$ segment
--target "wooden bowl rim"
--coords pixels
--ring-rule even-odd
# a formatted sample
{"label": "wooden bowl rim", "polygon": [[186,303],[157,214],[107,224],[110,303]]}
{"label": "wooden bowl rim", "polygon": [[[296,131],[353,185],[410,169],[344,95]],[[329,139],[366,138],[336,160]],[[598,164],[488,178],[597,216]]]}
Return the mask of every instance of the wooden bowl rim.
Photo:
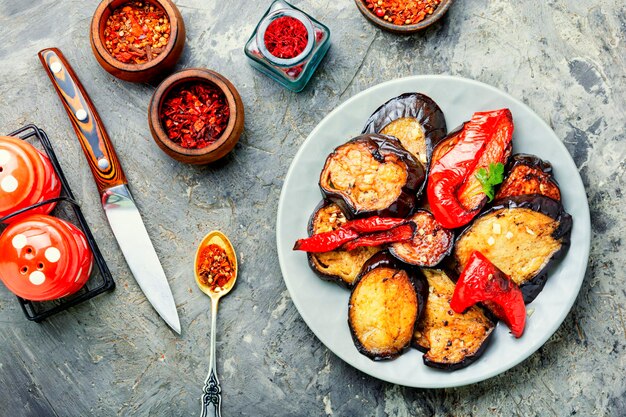
{"label": "wooden bowl rim", "polygon": [[[177,72],[171,75],[161,82],[155,91],[151,99],[149,106],[149,114],[150,122],[155,133],[153,136],[173,152],[183,156],[192,157],[202,157],[217,151],[231,136],[234,132],[237,120],[240,116],[241,112],[237,103],[236,97],[239,97],[237,90],[227,78],[217,72],[204,68],[189,68]],[[186,148],[177,144],[170,139],[162,125],[160,118],[160,111],[164,100],[172,89],[177,86],[188,82],[199,81],[208,82],[216,86],[223,92],[227,100],[230,112],[228,125],[220,137],[212,145],[197,149]]]}
{"label": "wooden bowl rim", "polygon": [[417,32],[428,27],[440,19],[447,11],[452,4],[454,0],[442,0],[433,14],[418,23],[410,25],[398,25],[388,22],[377,16],[369,9],[368,9],[363,0],[354,0],[357,7],[366,19],[385,30],[401,34],[408,34]]}
{"label": "wooden bowl rim", "polygon": [[179,25],[178,9],[175,4],[170,0],[142,0],[151,3],[157,3],[166,13],[170,22],[170,35],[165,50],[154,59],[143,64],[129,64],[119,61],[113,57],[105,47],[100,36],[100,29],[105,23],[103,17],[106,10],[111,8],[111,12],[126,3],[129,3],[135,0],[121,0],[120,5],[112,9],[111,4],[120,0],[102,0],[93,15],[91,25],[91,38],[94,46],[101,58],[113,67],[121,71],[128,72],[140,72],[152,69],[166,60],[175,47],[180,32]]}

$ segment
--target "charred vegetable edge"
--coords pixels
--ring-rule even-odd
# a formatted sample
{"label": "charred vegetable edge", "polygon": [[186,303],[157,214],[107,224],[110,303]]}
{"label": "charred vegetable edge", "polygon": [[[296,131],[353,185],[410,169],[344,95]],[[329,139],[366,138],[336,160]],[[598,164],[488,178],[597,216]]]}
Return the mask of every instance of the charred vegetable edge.
{"label": "charred vegetable edge", "polygon": [[[375,110],[365,123],[362,134],[371,133],[380,133],[387,125],[396,120],[404,117],[408,117],[416,119],[422,127],[426,141],[426,157],[427,163],[425,168],[428,170],[434,148],[447,136],[447,127],[444,113],[435,101],[426,95],[421,93],[404,93],[389,100]],[[393,112],[394,116],[390,116]]]}
{"label": "charred vegetable edge", "polygon": [[[394,137],[376,134],[367,134],[358,136],[339,146],[328,155],[325,162],[319,178],[319,185],[323,198],[337,204],[349,219],[375,215],[397,217],[406,217],[414,211],[418,200],[426,184],[426,172],[424,166],[414,156],[404,149],[399,141]],[[341,193],[325,189],[322,183],[322,178],[331,159],[338,148],[353,143],[366,142],[372,154],[379,162],[383,162],[385,154],[392,154],[396,156],[406,165],[407,179],[401,190],[400,196],[387,208],[379,210],[358,210],[353,206],[352,202]]]}
{"label": "charred vegetable edge", "polygon": [[[313,259],[316,253],[307,253],[307,257],[309,266],[319,277],[325,281],[336,283],[340,286],[349,290],[353,287],[356,282],[356,278],[354,283],[350,284],[342,279],[338,275],[327,274],[321,271],[317,268]],[[310,217],[307,229],[308,236],[312,236],[314,233],[314,224],[316,216],[320,210],[324,208],[333,203],[333,202],[326,200],[322,200],[316,207]],[[344,211],[339,207],[342,212]]]}
{"label": "charred vegetable edge", "polygon": [[[570,239],[573,222],[571,215],[566,212],[561,202],[545,196],[537,194],[526,195],[510,197],[496,201],[495,204],[477,218],[485,217],[501,209],[505,209],[526,208],[543,214],[559,222],[559,226],[552,232],[552,237],[556,240],[560,240],[561,246],[559,250],[554,253],[542,269],[530,280],[520,285],[525,303],[529,304],[539,295],[546,283],[548,278],[548,273],[555,261],[564,257],[568,250],[571,242]],[[457,236],[456,242],[462,239],[465,234],[470,230],[476,219]],[[457,263],[456,258],[452,262]]]}
{"label": "charred vegetable edge", "polygon": [[[351,301],[352,294],[357,287],[360,281],[366,274],[375,269],[381,267],[385,267],[406,271],[417,297],[418,309],[412,333],[413,334],[416,326],[424,313],[426,300],[428,295],[428,285],[425,278],[420,269],[406,264],[393,257],[389,252],[385,250],[374,255],[366,262],[354,283],[349,302]],[[362,345],[354,331],[350,318],[350,313],[348,310],[348,324],[353,342],[358,352],[375,361],[389,360],[398,357],[411,347],[413,336],[407,345],[396,353],[391,355],[379,356],[371,353]],[[351,307],[349,304],[349,311]]]}
{"label": "charred vegetable edge", "polygon": [[[394,248],[394,244],[390,245],[389,250],[390,254],[402,262],[411,265],[418,267],[430,268],[434,268],[438,266],[445,258],[451,254],[454,247],[455,239],[454,229],[447,229],[440,225],[439,226],[450,235],[450,242],[447,249],[441,255],[436,262],[427,265],[423,264],[415,264],[404,259],[398,254]],[[426,213],[430,216],[431,220],[438,223],[434,217],[434,216],[429,210],[422,208],[416,210],[407,220],[412,220],[414,216],[420,213]]]}

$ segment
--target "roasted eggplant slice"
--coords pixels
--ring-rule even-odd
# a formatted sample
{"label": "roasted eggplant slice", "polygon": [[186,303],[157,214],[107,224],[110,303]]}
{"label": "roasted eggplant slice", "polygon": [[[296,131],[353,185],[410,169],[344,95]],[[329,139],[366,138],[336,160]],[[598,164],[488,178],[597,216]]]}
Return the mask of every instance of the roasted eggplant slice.
{"label": "roasted eggplant slice", "polygon": [[425,281],[419,270],[403,264],[386,252],[380,252],[372,257],[365,265],[351,294],[349,304],[348,321],[354,343],[358,351],[373,360],[391,359],[399,355],[410,345],[416,324],[424,308],[427,289]]}
{"label": "roasted eggplant slice", "polygon": [[376,110],[367,121],[362,133],[378,133],[396,137],[408,151],[414,155],[424,166],[428,167],[433,148],[446,136],[447,130],[444,114],[436,103],[428,96],[418,93],[405,93],[388,101]]}
{"label": "roasted eggplant slice", "polygon": [[419,210],[410,218],[416,225],[416,232],[412,240],[405,242],[400,242],[392,244],[390,248],[390,253],[403,262],[414,265],[424,267],[434,267],[447,255],[451,252],[454,241],[454,236],[452,231],[444,228],[439,224],[431,213],[425,210]]}
{"label": "roasted eggplant slice", "polygon": [[472,307],[462,314],[454,312],[449,306],[456,286],[443,270],[435,269],[426,269],[422,271],[428,282],[429,291],[424,314],[417,324],[412,344],[421,351],[426,352],[423,357],[424,363],[428,366],[451,371],[466,367],[477,359],[484,351],[496,325],[496,321],[489,317],[483,309],[477,306]]}
{"label": "roasted eggplant slice", "polygon": [[[351,287],[364,264],[373,255],[382,249],[379,247],[360,247],[351,251],[339,250],[321,253],[308,253],[309,265],[321,278],[331,281],[336,282],[345,287]],[[322,201],[315,210],[309,222],[308,230],[309,236],[321,233],[335,230],[347,222],[346,216],[336,204],[326,201]]]}
{"label": "roasted eggplant slice", "polygon": [[565,212],[561,203],[547,197],[538,195],[511,197],[500,201],[463,231],[457,240],[453,252],[456,271],[460,273],[466,265],[471,254],[475,250],[480,252],[505,273],[521,288],[526,303],[531,302],[543,288],[547,279],[548,268],[553,261],[562,257],[569,247],[572,224],[572,217]]}
{"label": "roasted eggplant slice", "polygon": [[522,154],[515,154],[511,159],[508,165],[507,170],[508,174],[496,195],[496,200],[522,195],[539,194],[549,197],[557,201],[561,201],[561,196],[559,187],[553,175],[552,165],[548,162],[541,159],[534,155]]}
{"label": "roasted eggplant slice", "polygon": [[405,217],[413,211],[417,203],[417,199],[423,188],[425,177],[424,166],[404,148],[397,139],[379,135],[369,134],[359,136],[338,147],[328,156],[321,174],[319,184],[324,198],[335,203],[350,217],[375,215],[398,217]]}

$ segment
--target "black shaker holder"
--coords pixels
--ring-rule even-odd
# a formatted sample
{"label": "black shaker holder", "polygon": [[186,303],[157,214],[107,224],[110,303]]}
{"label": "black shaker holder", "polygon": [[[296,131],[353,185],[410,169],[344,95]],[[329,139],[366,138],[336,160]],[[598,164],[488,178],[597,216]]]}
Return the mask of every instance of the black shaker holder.
{"label": "black shaker holder", "polygon": [[59,197],[47,200],[14,212],[0,219],[0,232],[5,229],[6,225],[1,223],[10,218],[33,209],[53,202],[58,203],[52,214],[69,221],[81,229],[85,236],[94,259],[94,265],[90,277],[82,288],[74,294],[56,300],[40,302],[27,300],[17,297],[22,309],[28,320],[39,322],[55,314],[92,298],[106,291],[110,291],[115,288],[115,284],[107,265],[96,243],[79,205],[76,201],[63,172],[47,135],[44,131],[33,124],[29,124],[9,134],[11,136],[26,140],[36,138],[48,157],[61,184],[61,192]]}

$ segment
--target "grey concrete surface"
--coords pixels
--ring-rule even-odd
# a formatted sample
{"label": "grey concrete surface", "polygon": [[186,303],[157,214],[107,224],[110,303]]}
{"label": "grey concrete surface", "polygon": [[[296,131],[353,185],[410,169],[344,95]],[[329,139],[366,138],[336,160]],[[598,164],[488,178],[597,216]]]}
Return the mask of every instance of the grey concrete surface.
{"label": "grey concrete surface", "polygon": [[[239,90],[246,107],[245,132],[235,150],[223,162],[199,169],[172,161],[153,144],[148,128],[146,110],[154,85],[120,82],[101,69],[90,51],[88,29],[97,0],[0,0],[0,131],[6,133],[31,122],[47,130],[118,284],[116,290],[38,324],[26,321],[14,297],[0,287],[0,416],[196,416],[202,384],[208,366],[209,300],[195,288],[192,270],[194,249],[206,232],[218,228],[230,236],[240,255],[240,278],[236,290],[222,302],[218,322],[218,369],[224,392],[224,416],[626,416],[626,303],[623,238],[626,231],[624,210],[626,103],[626,6],[622,0],[522,0],[457,0],[443,21],[422,33],[405,38],[382,32],[364,20],[351,0],[293,0],[332,29],[332,48],[306,90],[298,95],[287,91],[248,66],[242,47],[270,1],[176,0],[187,25],[187,44],[179,67],[209,67],[229,77]],[[472,386],[441,390],[411,389],[384,383],[353,369],[329,352],[307,328],[293,305],[281,277],[275,246],[275,216],[281,186],[291,159],[308,134],[327,113],[349,97],[380,82],[407,75],[432,73],[458,75],[489,83],[524,101],[552,126],[574,158],[587,189],[593,222],[591,254],[585,282],[573,310],[553,337],[528,360],[500,376]],[[98,109],[117,150],[177,300],[184,334],[177,338],[156,315],[133,280],[107,224],[88,168],[66,115],[36,55],[40,48],[58,46],[70,60]]]}

